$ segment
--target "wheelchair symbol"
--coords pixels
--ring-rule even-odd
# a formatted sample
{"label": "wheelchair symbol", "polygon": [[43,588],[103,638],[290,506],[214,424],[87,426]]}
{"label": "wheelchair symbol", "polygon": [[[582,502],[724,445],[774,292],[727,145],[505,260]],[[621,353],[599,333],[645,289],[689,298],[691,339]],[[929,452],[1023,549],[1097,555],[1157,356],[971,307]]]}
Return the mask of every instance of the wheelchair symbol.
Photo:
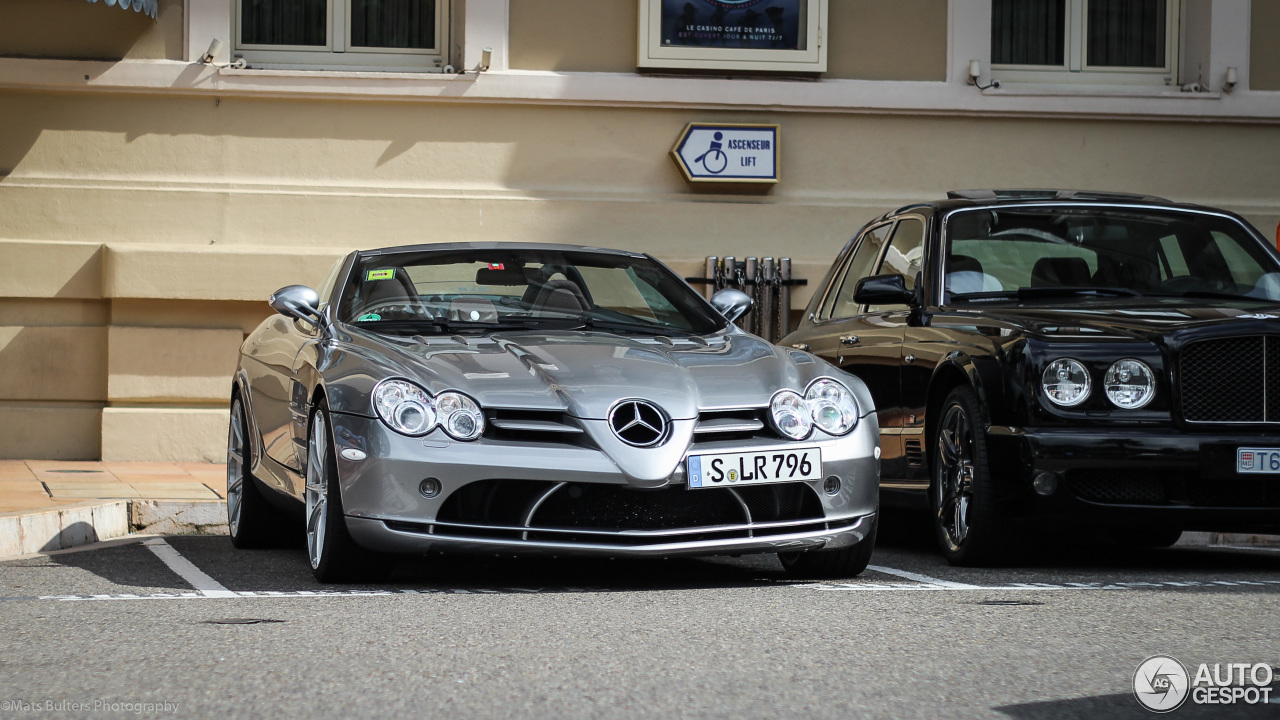
{"label": "wheelchair symbol", "polygon": [[709,173],[714,174],[720,174],[727,168],[728,158],[722,149],[723,133],[718,131],[713,135],[714,139],[710,144],[709,150],[698,157],[694,161],[702,164],[703,168]]}

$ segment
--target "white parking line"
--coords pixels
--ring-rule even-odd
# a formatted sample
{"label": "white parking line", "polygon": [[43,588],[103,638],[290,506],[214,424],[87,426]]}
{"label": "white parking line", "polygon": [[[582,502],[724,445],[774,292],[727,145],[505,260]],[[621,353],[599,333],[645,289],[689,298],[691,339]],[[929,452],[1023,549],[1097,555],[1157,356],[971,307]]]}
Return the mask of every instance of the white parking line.
{"label": "white parking line", "polygon": [[877,565],[868,565],[866,569],[881,573],[892,575],[917,582],[940,588],[953,589],[976,589],[980,586],[943,580],[908,571]]}
{"label": "white parking line", "polygon": [[[162,538],[153,538],[143,542],[142,545],[152,552],[168,567],[204,597],[236,597],[236,593],[231,591],[202,571],[179,553]],[[140,599],[137,595],[126,599]]]}

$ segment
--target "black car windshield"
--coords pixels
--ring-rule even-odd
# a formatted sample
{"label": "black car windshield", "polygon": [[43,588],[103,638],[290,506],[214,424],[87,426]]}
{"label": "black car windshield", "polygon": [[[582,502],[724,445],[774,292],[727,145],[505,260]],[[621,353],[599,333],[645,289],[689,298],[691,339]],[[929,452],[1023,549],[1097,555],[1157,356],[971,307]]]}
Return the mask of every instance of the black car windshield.
{"label": "black car windshield", "polygon": [[705,334],[721,330],[727,323],[711,306],[668,269],[648,257],[576,250],[501,248],[386,253],[360,258],[343,293],[338,312],[339,320],[379,332],[400,333],[449,333],[503,329],[587,329],[627,333],[672,334]]}
{"label": "black car windshield", "polygon": [[1235,298],[1280,301],[1280,268],[1271,252],[1239,222],[1224,217],[1199,212],[1090,206],[961,210],[950,215],[947,221],[945,285],[950,302],[1057,300],[1068,297],[1131,298],[1141,296],[1201,298]]}

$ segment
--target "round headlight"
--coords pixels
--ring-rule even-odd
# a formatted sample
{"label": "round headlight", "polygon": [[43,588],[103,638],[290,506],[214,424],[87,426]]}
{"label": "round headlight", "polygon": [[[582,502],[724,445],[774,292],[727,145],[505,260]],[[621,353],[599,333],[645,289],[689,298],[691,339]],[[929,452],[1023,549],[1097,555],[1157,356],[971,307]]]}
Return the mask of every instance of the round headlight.
{"label": "round headlight", "polygon": [[823,378],[811,383],[804,396],[814,423],[825,432],[832,435],[845,435],[857,425],[859,409],[852,392],[843,385],[831,379]]}
{"label": "round headlight", "polygon": [[792,390],[783,390],[774,395],[770,405],[771,419],[776,430],[785,437],[798,440],[808,437],[811,432],[813,424],[808,404],[802,396]]}
{"label": "round headlight", "polygon": [[1064,407],[1072,407],[1082,403],[1089,397],[1091,382],[1089,373],[1081,362],[1069,358],[1061,358],[1051,362],[1045,370],[1042,377],[1042,387],[1045,394],[1054,404]]}
{"label": "round headlight", "polygon": [[1118,407],[1126,409],[1135,409],[1143,407],[1151,401],[1155,394],[1155,385],[1154,372],[1144,363],[1134,359],[1122,359],[1111,365],[1104,377],[1104,389],[1109,400]]}
{"label": "round headlight", "polygon": [[479,406],[469,397],[460,393],[450,391],[441,394],[435,399],[441,425],[449,435],[459,440],[469,441],[478,438],[484,431],[484,418]]}
{"label": "round headlight", "polygon": [[429,394],[421,388],[405,380],[391,379],[379,383],[375,388],[373,394],[373,403],[378,416],[392,429],[403,434],[414,436],[424,435],[432,430],[436,423],[437,414],[435,406]]}

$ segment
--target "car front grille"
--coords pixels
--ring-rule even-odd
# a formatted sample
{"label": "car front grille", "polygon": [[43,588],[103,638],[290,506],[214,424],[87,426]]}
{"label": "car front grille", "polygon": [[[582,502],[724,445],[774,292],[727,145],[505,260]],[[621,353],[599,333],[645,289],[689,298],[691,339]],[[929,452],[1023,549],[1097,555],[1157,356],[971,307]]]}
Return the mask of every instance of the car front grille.
{"label": "car front grille", "polygon": [[1089,468],[1067,471],[1067,483],[1070,490],[1078,499],[1097,504],[1166,507],[1228,508],[1280,508],[1280,485],[1266,478],[1205,478],[1196,470],[1153,469],[1137,470],[1116,470]]}
{"label": "car front grille", "polygon": [[483,480],[465,485],[445,500],[434,524],[387,523],[394,529],[435,535],[622,545],[763,536],[829,528],[819,497],[806,483],[784,483],[728,489],[688,489],[682,485],[653,490],[636,489],[623,485],[513,480]]}
{"label": "car front grille", "polygon": [[1264,335],[1199,341],[1188,344],[1182,351],[1180,365],[1180,384],[1183,416],[1188,423],[1280,423],[1280,336]]}

